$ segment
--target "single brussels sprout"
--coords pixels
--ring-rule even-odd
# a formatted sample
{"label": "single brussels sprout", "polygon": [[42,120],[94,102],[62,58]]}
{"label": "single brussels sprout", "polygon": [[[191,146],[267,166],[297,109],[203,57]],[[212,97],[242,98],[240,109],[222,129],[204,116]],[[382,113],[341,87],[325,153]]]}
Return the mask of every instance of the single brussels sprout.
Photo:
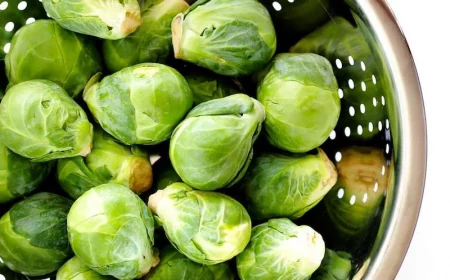
{"label": "single brussels sprout", "polygon": [[151,213],[144,203],[137,195],[127,188],[116,184],[104,184],[91,189],[86,192],[75,201],[67,217],[68,229],[70,243],[75,254],[83,263],[102,275],[108,275],[120,279],[131,279],[143,277],[157,262],[153,247],[154,241],[154,221]]}
{"label": "single brussels sprout", "polygon": [[351,255],[345,252],[340,251],[336,252],[330,249],[326,249],[324,258],[320,266],[314,273],[311,278],[311,280],[349,280],[351,271],[352,270]]}
{"label": "single brussels sprout", "polygon": [[270,16],[266,8],[256,0],[242,0],[238,2],[231,0],[198,0],[184,13],[177,14],[172,23],[172,34],[175,58],[196,64],[222,75],[231,76],[244,76],[252,74],[264,67],[270,60],[275,53],[277,44],[275,30]]}
{"label": "single brussels sprout", "polygon": [[177,251],[176,249],[169,245],[162,250],[160,254],[160,262],[143,280],[190,280],[194,279],[205,280],[233,280],[234,276],[228,264],[226,263],[222,263],[214,265],[203,265],[192,261],[182,254]]}
{"label": "single brussels sprout", "polygon": [[242,185],[245,191],[248,204],[247,208],[252,218],[258,219],[279,218],[284,217],[292,219],[297,219],[301,217],[308,211],[318,204],[334,185],[337,180],[337,172],[333,164],[322,150],[318,148],[318,154],[313,154],[286,155],[278,154],[262,154],[255,158],[252,162],[246,175],[243,180]]}
{"label": "single brussels sprout", "polygon": [[48,15],[64,28],[71,31],[100,38],[114,40],[123,38],[134,32],[142,23],[140,5],[137,0],[99,0],[95,1],[85,0],[42,0],[45,9]]}
{"label": "single brussels sprout", "polygon": [[[336,130],[343,132],[346,127],[349,127],[351,132],[350,139],[361,140],[369,140],[380,131],[372,126],[385,118],[385,110],[381,103],[382,97],[386,92],[387,88],[381,85],[381,81],[375,80],[380,77],[378,69],[379,67],[373,52],[360,29],[353,26],[346,20],[340,17],[337,17],[332,20],[301,40],[291,48],[290,52],[299,53],[316,53],[325,57],[332,63],[335,75],[340,88],[343,94],[342,103],[342,112]],[[355,109],[353,114],[350,113],[350,108]],[[364,128],[358,133],[358,127]],[[348,83],[351,79],[352,83]]]}
{"label": "single brussels sprout", "polygon": [[245,208],[237,201],[221,193],[198,191],[183,183],[175,183],[150,196],[148,204],[153,213],[156,214],[161,223],[170,242],[183,254],[193,261],[200,264],[211,265],[222,263],[228,261],[243,251],[250,239],[251,231],[251,220]]}
{"label": "single brussels sprout", "polygon": [[238,272],[240,279],[245,280],[253,279],[264,280],[279,279],[277,280],[308,279],[315,272],[320,265],[324,257],[325,251],[325,244],[320,234],[310,227],[304,225],[298,226],[285,217],[280,219],[272,219],[265,223],[257,226],[253,228],[251,240],[246,249],[240,254],[236,258]]}
{"label": "single brussels sprout", "polygon": [[165,64],[172,53],[173,53],[171,27],[171,22],[176,15],[186,10],[189,6],[184,0],[163,0],[151,6],[142,14],[143,23],[132,35],[120,40],[105,40],[103,43],[103,53],[105,62],[108,69],[112,72],[116,72],[126,67],[129,67],[141,63],[150,62],[161,63]]}
{"label": "single brussels sprout", "polygon": [[91,77],[102,70],[101,54],[97,51],[94,43],[86,36],[80,35],[64,29],[52,20],[39,20],[21,28],[12,39],[10,51],[6,56],[6,72],[10,83],[15,84],[26,81],[37,79],[43,79],[52,81],[62,86],[72,97],[76,97],[80,94]]}
{"label": "single brussels sprout", "polygon": [[190,87],[193,94],[194,106],[204,102],[225,97],[228,96],[239,93],[240,91],[236,84],[234,84],[232,80],[226,77],[221,76],[209,71],[197,69],[193,71],[190,71],[184,76]]}
{"label": "single brussels sprout", "polygon": [[0,257],[6,266],[12,270],[28,276],[42,276],[56,271],[72,254],[67,235],[66,223],[67,215],[71,206],[72,201],[58,195],[44,192],[31,196],[24,200],[15,204],[0,220]]}
{"label": "single brussels sprout", "polygon": [[182,75],[174,69],[166,65],[154,63],[145,63],[122,69],[122,70],[104,78],[100,83],[96,81],[99,77],[94,77],[84,94],[84,99],[94,117],[100,124],[104,130],[123,143],[129,145],[137,144],[154,145],[169,139],[176,126],[185,116],[192,107],[193,99],[191,91],[188,84]]}
{"label": "single brussels sprout", "polygon": [[154,169],[155,178],[154,185],[155,190],[162,190],[166,188],[168,186],[174,183],[178,182],[182,182],[182,180],[176,172],[168,159],[164,159],[155,164]]}
{"label": "single brussels sprout", "polygon": [[260,75],[257,92],[257,99],[265,106],[267,117],[264,125],[270,143],[276,147],[290,152],[299,153],[309,151],[322,145],[336,125],[340,114],[340,102],[337,83],[330,63],[326,58],[313,54],[294,54],[285,53],[277,55],[274,59]]}
{"label": "single brussels sprout", "polygon": [[64,89],[54,82],[43,80],[33,80],[20,83],[10,88],[0,104],[0,141],[15,153],[39,163],[61,158],[73,157],[78,155],[85,156],[90,153],[93,135],[93,127],[82,108],[71,98]]}
{"label": "single brussels sprout", "polygon": [[138,146],[129,147],[117,142],[115,139],[99,128],[95,128],[94,133],[93,149],[90,154],[85,157],[77,157],[58,160],[57,167],[58,180],[60,185],[71,197],[75,199],[91,188],[107,183],[116,183],[128,187],[136,193],[140,194],[150,189],[152,182],[152,168],[150,162],[148,153]]}
{"label": "single brussels sprout", "polygon": [[260,2],[267,8],[270,14],[276,28],[276,33],[279,39],[279,43],[283,44],[283,48],[287,43],[289,47],[300,38],[313,31],[321,25],[328,21],[333,13],[334,2],[330,0],[298,0],[294,1],[290,0],[280,0],[276,1],[280,4],[281,9],[274,9],[274,0],[261,0]]}
{"label": "single brussels sprout", "polygon": [[111,280],[115,279],[114,277],[101,275],[80,261],[82,260],[75,256],[69,260],[61,267],[59,269],[56,276],[56,280]]}
{"label": "single brussels sprout", "polygon": [[0,143],[0,204],[10,202],[17,198],[27,195],[31,193],[38,188],[41,183],[45,180],[50,173],[53,166],[52,162],[40,163],[35,163],[12,152],[4,145]]}
{"label": "single brussels sprout", "polygon": [[335,164],[338,171],[338,180],[336,184],[326,196],[323,200],[326,212],[326,223],[324,226],[332,241],[333,249],[342,250],[348,250],[349,247],[357,247],[360,242],[364,240],[379,211],[382,211],[381,206],[388,184],[389,175],[382,149],[371,147],[349,147],[340,150],[342,157],[341,161]]}
{"label": "single brussels sprout", "polygon": [[201,104],[192,109],[186,119],[176,128],[171,139],[169,154],[173,167],[185,183],[197,189],[204,190],[214,190],[235,184],[243,177],[253,156],[253,144],[259,135],[265,115],[263,106],[256,100],[244,94],[237,94],[223,98],[212,100]]}

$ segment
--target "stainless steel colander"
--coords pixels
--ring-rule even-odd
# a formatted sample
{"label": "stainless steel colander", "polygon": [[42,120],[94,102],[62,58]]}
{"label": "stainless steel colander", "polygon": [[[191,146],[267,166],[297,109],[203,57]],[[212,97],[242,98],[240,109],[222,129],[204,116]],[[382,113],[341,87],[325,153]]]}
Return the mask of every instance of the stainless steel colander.
{"label": "stainless steel colander", "polygon": [[[324,147],[329,156],[337,163],[345,160],[348,153],[346,147],[377,147],[385,160],[380,165],[379,175],[380,180],[374,182],[373,187],[361,193],[345,193],[340,189],[336,190],[336,200],[345,200],[350,207],[364,207],[365,203],[381,189],[381,181],[385,182],[383,200],[362,241],[345,240],[355,251],[353,279],[394,279],[399,269],[410,243],[419,213],[423,193],[426,165],[426,129],[424,108],[418,79],[413,60],[406,41],[394,17],[385,0],[349,0],[343,1],[303,0],[262,1],[270,10],[280,38],[281,45],[292,45],[310,31],[306,20],[303,25],[291,24],[307,17],[310,8],[319,6],[327,13],[315,20],[325,23],[336,13],[352,20],[364,35],[364,41],[346,42],[353,45],[349,49],[357,49],[363,44],[368,44],[371,53],[370,61],[361,59],[354,53],[341,54],[331,61],[340,85],[339,95],[343,101],[340,123],[331,134]],[[7,82],[4,72],[3,60],[10,47],[9,41],[20,27],[41,18],[46,18],[46,14],[39,0],[0,0],[0,63],[0,85],[3,90],[6,86]],[[364,102],[357,104],[346,101],[346,94],[365,94]],[[339,75],[350,68],[357,68],[361,73],[349,79],[342,80]],[[372,110],[383,110],[383,118],[373,118]],[[322,215],[319,207],[312,219],[316,219]],[[352,122],[358,116],[359,123]]]}

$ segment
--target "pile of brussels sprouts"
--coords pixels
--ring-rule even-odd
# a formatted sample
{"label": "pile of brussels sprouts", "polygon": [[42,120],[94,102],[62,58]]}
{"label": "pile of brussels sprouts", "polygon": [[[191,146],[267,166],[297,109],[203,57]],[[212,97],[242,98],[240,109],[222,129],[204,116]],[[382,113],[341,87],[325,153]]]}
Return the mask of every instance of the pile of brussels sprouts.
{"label": "pile of brussels sprouts", "polygon": [[[335,186],[346,188],[358,180],[354,166],[363,169],[381,163],[382,154],[371,148],[349,148],[340,164],[331,161],[322,147],[332,131],[339,125],[342,105],[338,94],[340,82],[330,61],[344,55],[338,52],[345,48],[328,46],[338,31],[342,37],[359,38],[360,32],[343,18],[335,18],[331,28],[326,25],[306,36],[288,51],[279,51],[273,17],[261,2],[254,0],[202,0],[186,2],[182,0],[60,0],[43,0],[42,4],[51,19],[40,19],[21,28],[14,36],[5,60],[8,85],[0,104],[0,272],[7,279],[41,279],[55,276],[58,280],[81,279],[112,279],[221,280],[228,279],[257,280],[348,279],[352,268],[352,256],[342,251],[332,250],[318,230],[298,220],[322,201],[332,214],[342,208],[329,195],[336,198]],[[382,197],[372,198],[373,211],[357,220],[329,222],[330,227],[347,226],[351,234],[366,231],[366,221],[374,215]],[[368,60],[369,53],[363,48],[358,59]],[[387,183],[371,173],[365,177],[380,179],[380,191]],[[361,181],[355,191],[364,192],[366,185]],[[353,102],[350,94],[342,102]]]}

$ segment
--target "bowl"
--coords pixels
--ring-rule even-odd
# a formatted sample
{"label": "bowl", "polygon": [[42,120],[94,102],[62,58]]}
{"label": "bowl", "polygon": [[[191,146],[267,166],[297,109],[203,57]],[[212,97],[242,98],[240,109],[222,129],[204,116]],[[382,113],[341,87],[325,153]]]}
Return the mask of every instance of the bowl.
{"label": "bowl", "polygon": [[[347,252],[352,255],[352,279],[394,279],[399,270],[412,238],[418,217],[423,194],[426,169],[426,125],[424,108],[419,81],[412,56],[405,38],[387,2],[383,0],[269,0],[261,0],[272,15],[279,37],[278,52],[313,51],[327,57],[331,62],[340,87],[339,94],[342,104],[339,123],[322,148],[335,163],[340,173],[338,182],[322,202],[298,221],[310,225],[323,234],[325,240],[333,249]],[[3,58],[10,48],[9,40],[20,27],[46,17],[40,1],[0,0],[0,77],[0,86],[4,89],[7,83],[4,71]],[[329,34],[329,40],[321,42],[316,37],[324,32]]]}

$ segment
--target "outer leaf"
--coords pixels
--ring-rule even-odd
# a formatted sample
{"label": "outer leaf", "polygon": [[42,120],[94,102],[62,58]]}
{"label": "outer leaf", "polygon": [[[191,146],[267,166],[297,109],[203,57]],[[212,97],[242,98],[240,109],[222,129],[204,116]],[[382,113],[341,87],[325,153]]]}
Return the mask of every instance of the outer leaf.
{"label": "outer leaf", "polygon": [[257,99],[264,105],[267,115],[265,127],[270,143],[276,147],[288,151],[297,153],[309,151],[318,147],[324,143],[336,125],[340,114],[340,102],[337,83],[330,63],[323,57],[313,54],[278,54],[269,66],[260,74],[257,93]]}
{"label": "outer leaf", "polygon": [[213,265],[228,261],[244,250],[250,238],[251,226],[251,220],[245,208],[235,200],[221,193],[197,191],[182,183],[175,183],[151,196],[149,200],[149,207],[161,220],[168,239],[179,251],[190,259],[200,264]]}
{"label": "outer leaf", "polygon": [[140,6],[138,0],[99,0],[95,1],[79,0],[42,0],[44,7],[49,16],[55,20],[64,28],[75,32],[98,37],[100,38],[114,40],[123,38],[134,32],[136,28],[140,26],[142,22],[140,11]]}
{"label": "outer leaf", "polygon": [[0,143],[0,203],[6,203],[23,196],[29,194],[39,187],[39,186],[49,174],[53,165],[52,163],[35,163],[12,152]]}
{"label": "outer leaf", "polygon": [[68,92],[70,96],[75,97],[80,94],[91,77],[96,73],[101,71],[102,67],[101,57],[94,44],[89,38],[64,29],[52,20],[39,20],[31,24],[25,26],[18,31],[11,42],[11,47],[9,52],[6,57],[6,70],[9,81],[14,84],[35,79],[43,79],[52,81],[59,84]]}
{"label": "outer leaf", "polygon": [[253,227],[251,240],[248,246],[242,253],[237,256],[237,266],[240,279],[245,280],[254,279],[269,280],[273,279],[286,280],[297,279],[301,280],[305,279],[309,279],[310,275],[319,267],[325,253],[325,245],[321,235],[308,226],[298,226],[287,219],[271,219],[266,223]]}
{"label": "outer leaf", "polygon": [[175,130],[170,143],[170,158],[174,168],[185,183],[195,188],[202,190],[213,190],[232,185],[240,179],[245,171],[251,158],[253,144],[259,134],[261,125],[265,117],[264,109],[259,102],[243,94],[236,94],[231,96],[202,103],[193,109],[185,120]]}
{"label": "outer leaf", "polygon": [[121,142],[128,145],[137,144],[143,144],[150,145],[159,143],[169,139],[172,132],[176,126],[185,116],[192,106],[192,94],[186,81],[176,70],[166,65],[154,63],[145,63],[125,68],[114,74],[106,77],[100,82],[94,84],[86,89],[84,96],[90,110],[103,129]]}
{"label": "outer leaf", "polygon": [[258,156],[252,163],[242,183],[247,199],[249,211],[253,218],[258,219],[278,218],[285,217],[293,219],[298,219],[320,202],[337,181],[337,173],[336,169],[325,153],[319,148],[317,155],[295,155],[287,156],[279,154],[263,154]]}
{"label": "outer leaf", "polygon": [[198,1],[184,14],[179,14],[172,23],[172,29],[175,57],[199,65],[222,75],[233,76],[249,75],[262,68],[274,55],[276,47],[276,37],[274,28],[269,14],[265,7],[256,0],[242,0],[237,2],[230,0],[212,0],[210,1]]}
{"label": "outer leaf", "polygon": [[71,157],[79,155],[84,156],[90,152],[93,134],[93,128],[82,108],[58,85],[52,82],[44,80],[34,80],[21,83],[10,88],[0,104],[0,141],[15,153],[38,162],[49,161],[54,159]]}
{"label": "outer leaf", "polygon": [[77,257],[85,264],[102,275],[109,275],[119,279],[132,279],[141,277],[149,271],[153,264],[153,245],[154,223],[151,213],[139,197],[130,190],[122,186],[113,184],[106,184],[91,189],[85,193],[75,202],[68,215],[68,229],[70,243]]}
{"label": "outer leaf", "polygon": [[67,260],[71,253],[67,238],[66,223],[67,214],[71,205],[71,201],[57,195],[48,193],[40,193],[14,205],[9,212],[4,215],[0,220],[0,257],[8,267],[14,271],[30,276],[41,276],[46,275],[55,271]]}

